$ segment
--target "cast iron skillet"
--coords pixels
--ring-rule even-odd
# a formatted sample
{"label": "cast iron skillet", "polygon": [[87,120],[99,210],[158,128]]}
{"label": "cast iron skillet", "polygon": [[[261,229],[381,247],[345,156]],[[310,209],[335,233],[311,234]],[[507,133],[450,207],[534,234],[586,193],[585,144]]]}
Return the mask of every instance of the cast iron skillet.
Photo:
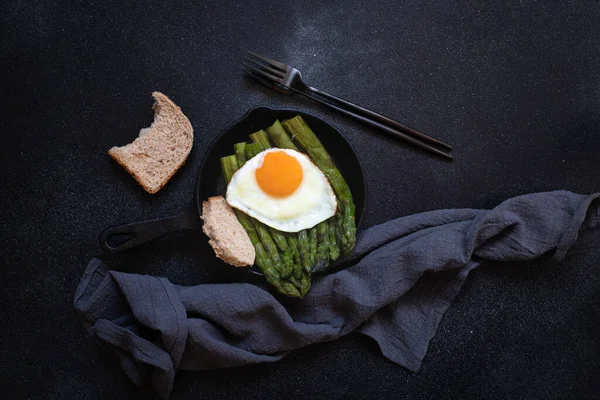
{"label": "cast iron skillet", "polygon": [[[294,110],[284,110],[259,107],[250,110],[244,117],[227,128],[215,139],[203,159],[196,182],[194,203],[180,214],[170,217],[127,224],[109,228],[102,232],[99,239],[100,247],[104,252],[113,254],[121,252],[143,244],[172,232],[182,230],[201,230],[200,216],[202,209],[202,202],[209,197],[225,194],[226,188],[221,169],[220,158],[233,153],[233,145],[238,142],[249,141],[249,134],[268,127],[278,119],[282,121],[300,114],[319,138],[349,185],[355,203],[357,231],[361,221],[365,204],[365,182],[363,172],[357,155],[349,143],[338,130],[323,120],[307,113]],[[329,267],[328,271],[335,270],[344,261],[340,259]],[[260,274],[259,270],[245,269],[256,274]],[[114,239],[120,239],[116,245]]]}

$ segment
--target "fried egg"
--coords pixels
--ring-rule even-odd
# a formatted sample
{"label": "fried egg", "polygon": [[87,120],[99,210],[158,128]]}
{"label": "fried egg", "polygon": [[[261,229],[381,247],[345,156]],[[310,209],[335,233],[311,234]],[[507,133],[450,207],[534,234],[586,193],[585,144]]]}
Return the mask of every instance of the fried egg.
{"label": "fried egg", "polygon": [[317,166],[304,154],[294,150],[286,149],[269,149],[260,153],[248,161],[238,170],[234,174],[227,188],[226,199],[230,205],[253,217],[271,227],[284,232],[296,232],[312,227],[336,214],[337,200],[327,178]]}

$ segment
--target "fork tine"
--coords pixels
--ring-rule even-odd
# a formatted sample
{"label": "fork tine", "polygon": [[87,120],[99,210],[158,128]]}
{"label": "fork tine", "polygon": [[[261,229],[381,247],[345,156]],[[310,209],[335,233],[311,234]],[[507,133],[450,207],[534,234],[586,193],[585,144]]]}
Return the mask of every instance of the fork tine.
{"label": "fork tine", "polygon": [[278,70],[271,68],[260,62],[245,56],[244,60],[253,64],[262,69],[272,73],[272,74],[277,76],[280,78],[284,78],[285,73],[282,72]]}
{"label": "fork tine", "polygon": [[249,53],[249,54],[267,63],[268,64],[285,72],[287,71],[287,65],[283,63],[273,60],[255,53],[248,51],[246,52]]}
{"label": "fork tine", "polygon": [[258,68],[246,63],[242,63],[243,67],[244,66],[251,70],[250,71],[263,77],[271,81],[280,82],[283,80],[280,77],[274,76]]}
{"label": "fork tine", "polygon": [[257,81],[261,84],[271,89],[285,94],[289,94],[290,89],[283,85],[270,80],[265,79],[246,68],[242,68],[245,75]]}
{"label": "fork tine", "polygon": [[277,86],[278,85],[269,80],[263,78],[257,75],[251,70],[247,68],[242,68],[243,72],[249,77],[256,80],[266,86],[274,90]]}

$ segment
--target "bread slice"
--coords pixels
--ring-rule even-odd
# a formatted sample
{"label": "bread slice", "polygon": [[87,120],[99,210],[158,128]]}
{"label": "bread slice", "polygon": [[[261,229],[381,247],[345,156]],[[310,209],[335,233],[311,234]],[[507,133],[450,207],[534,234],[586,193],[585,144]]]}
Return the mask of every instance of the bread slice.
{"label": "bread slice", "polygon": [[128,171],[147,192],[153,194],[160,190],[185,162],[191,150],[193,143],[193,129],[191,123],[178,106],[171,101],[167,96],[159,92],[152,92],[155,102],[153,106],[154,114],[154,120],[150,127],[141,129],[138,137],[131,143],[122,147],[114,147],[109,150],[108,154]]}
{"label": "bread slice", "polygon": [[215,196],[209,198],[203,202],[201,219],[204,221],[203,230],[209,238],[209,242],[218,257],[227,263],[237,267],[254,265],[255,256],[255,250],[246,232],[238,220],[233,210],[222,196]]}

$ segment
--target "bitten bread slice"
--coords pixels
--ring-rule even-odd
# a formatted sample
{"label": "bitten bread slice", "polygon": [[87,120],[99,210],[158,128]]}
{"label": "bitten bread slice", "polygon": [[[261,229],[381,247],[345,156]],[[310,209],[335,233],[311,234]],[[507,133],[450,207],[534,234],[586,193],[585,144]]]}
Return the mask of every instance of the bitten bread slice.
{"label": "bitten bread slice", "polygon": [[255,256],[255,250],[246,232],[238,220],[233,210],[222,196],[215,196],[207,199],[202,205],[202,214],[201,218],[204,222],[203,226],[203,230],[209,238],[209,242],[218,257],[229,264],[239,267],[244,266],[250,266],[254,264]]}
{"label": "bitten bread slice", "polygon": [[160,190],[185,162],[191,150],[193,143],[193,129],[191,123],[178,106],[171,101],[167,96],[159,92],[153,92],[152,95],[155,101],[153,108],[155,114],[153,122],[150,127],[141,129],[138,137],[131,143],[122,147],[114,147],[109,150],[108,154],[128,171],[147,192],[153,194]]}

